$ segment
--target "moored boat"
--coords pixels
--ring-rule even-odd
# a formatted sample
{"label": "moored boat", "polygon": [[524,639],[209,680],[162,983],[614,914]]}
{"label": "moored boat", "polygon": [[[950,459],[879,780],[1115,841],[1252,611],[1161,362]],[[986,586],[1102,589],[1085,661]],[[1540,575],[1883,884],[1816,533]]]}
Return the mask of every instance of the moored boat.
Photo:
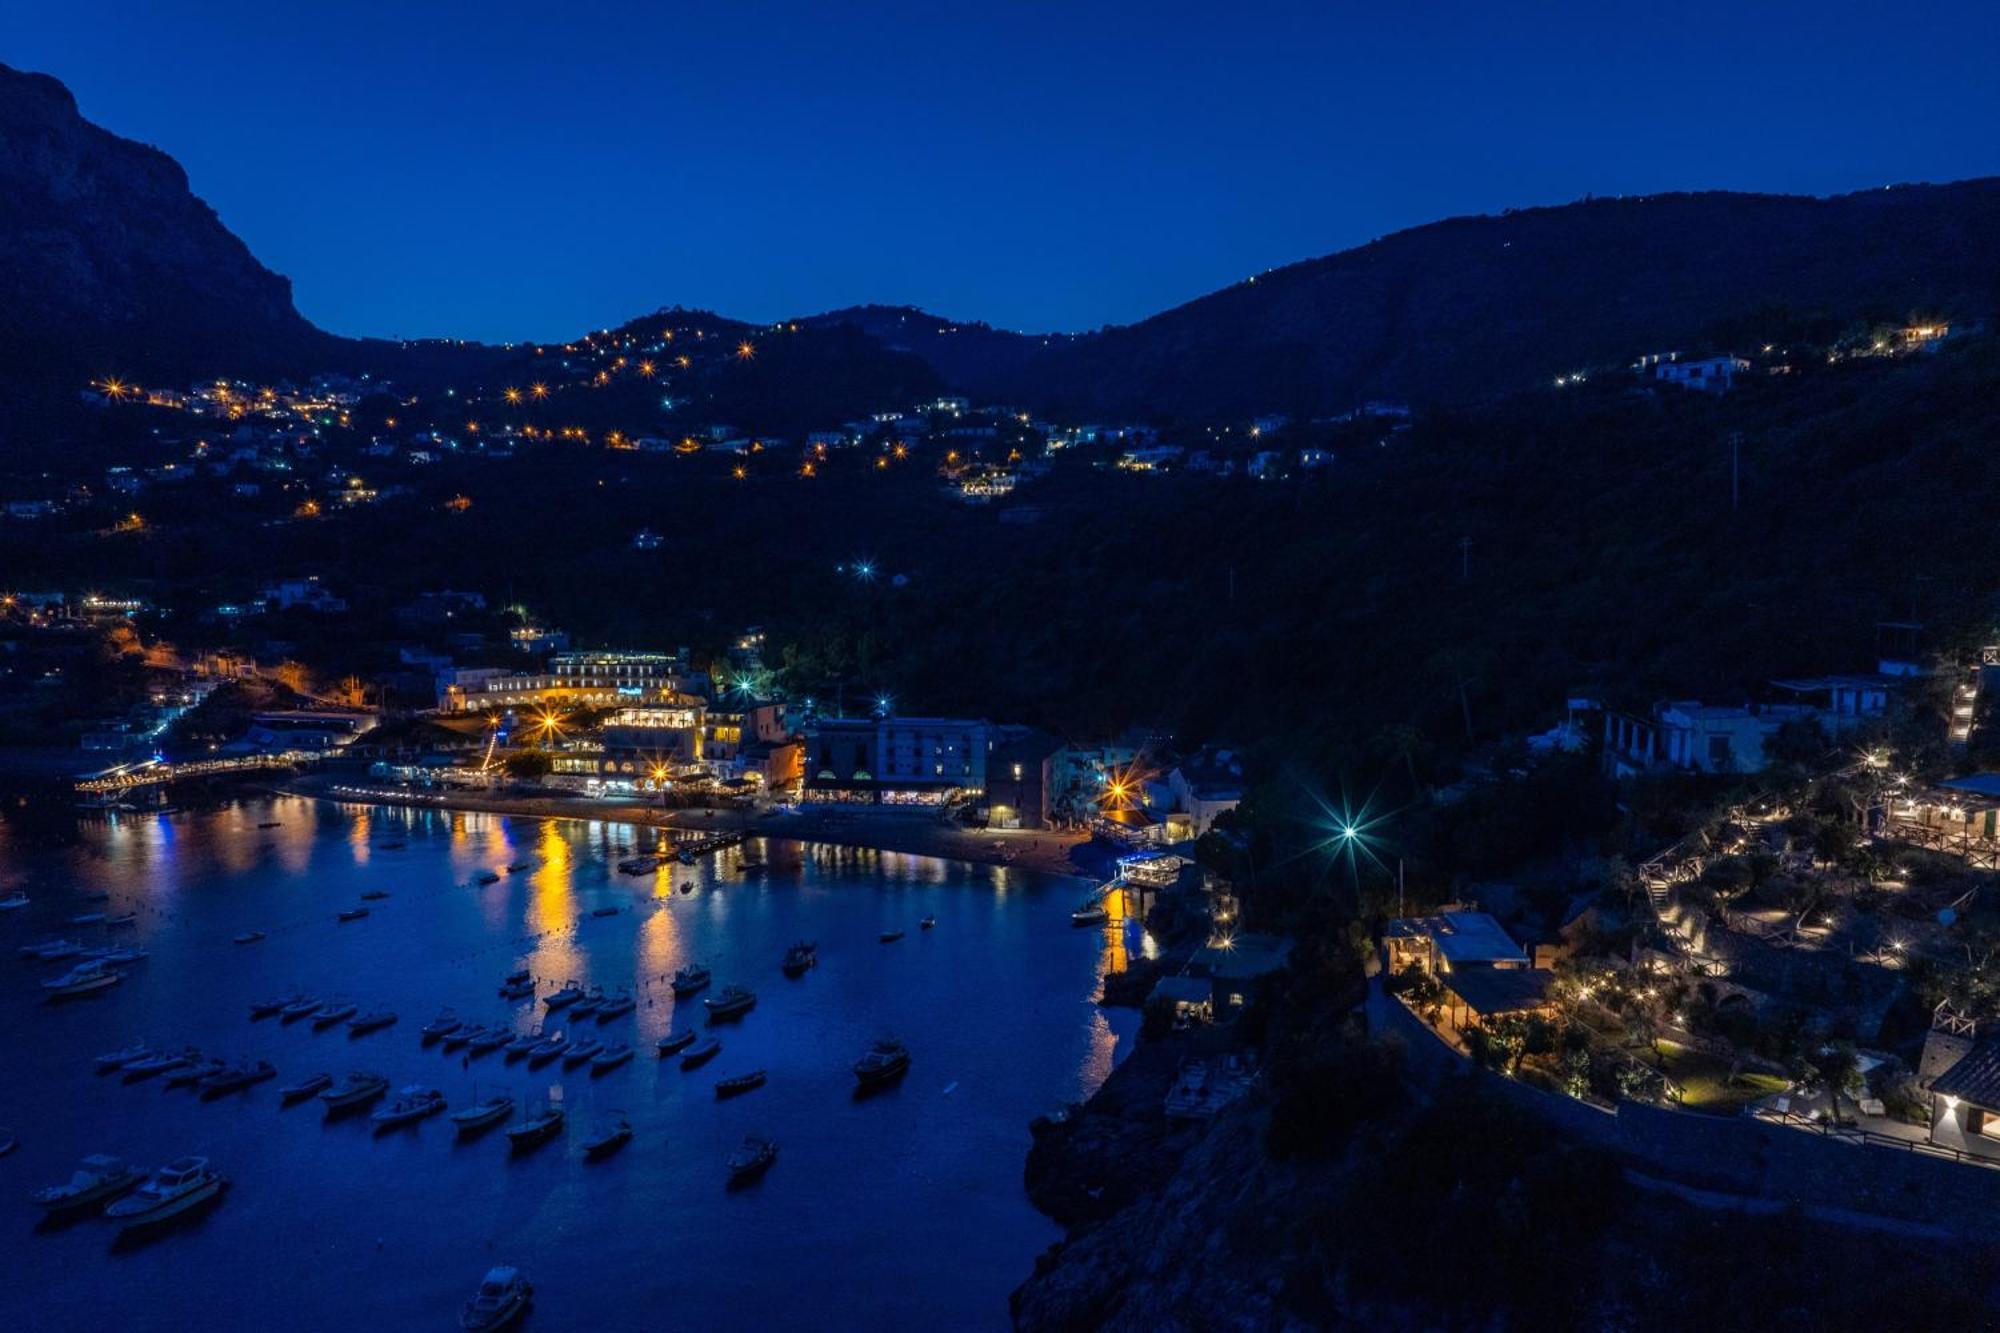
{"label": "moored boat", "polygon": [[199,1080],[200,1091],[205,1098],[218,1097],[276,1077],[277,1070],[265,1060],[243,1062],[209,1075]]}
{"label": "moored boat", "polygon": [[34,944],[22,946],[19,951],[23,957],[45,962],[60,961],[74,957],[82,952],[82,947],[74,942],[64,939],[51,939]]}
{"label": "moored boat", "polygon": [[127,1062],[124,1068],[124,1081],[128,1083],[136,1082],[186,1065],[199,1058],[200,1052],[191,1046],[176,1052],[162,1052]]}
{"label": "moored boat", "polygon": [[551,1011],[575,1004],[584,998],[585,990],[572,980],[545,998],[543,1002],[546,1008]]}
{"label": "moored boat", "polygon": [[601,987],[592,986],[583,996],[570,1007],[571,1016],[576,1018],[585,1017],[595,1013],[606,1000]]}
{"label": "moored boat", "polygon": [[443,1033],[437,1039],[442,1049],[446,1051],[457,1050],[467,1045],[474,1037],[482,1034],[485,1029],[479,1025],[459,1023]]}
{"label": "moored boat", "polygon": [[129,911],[122,913],[108,916],[104,918],[103,924],[108,928],[128,927],[137,925],[137,911]]}
{"label": "moored boat", "polygon": [[131,1167],[119,1158],[103,1155],[85,1157],[68,1182],[36,1191],[30,1200],[48,1214],[66,1214],[93,1208],[128,1193],[147,1178],[144,1169]]}
{"label": "moored boat", "polygon": [[345,1021],[355,1016],[358,1011],[358,1004],[341,1000],[333,1000],[317,1008],[312,1015],[312,1023],[315,1029],[323,1029]]}
{"label": "moored boat", "polygon": [[922,930],[929,930],[934,929],[937,923],[936,917],[931,915],[927,915],[921,919],[919,925]]}
{"label": "moored boat", "polygon": [[902,940],[907,932],[901,929],[882,931],[878,937],[881,943],[890,943]]}
{"label": "moored boat", "polygon": [[122,1069],[136,1061],[150,1057],[154,1053],[148,1043],[142,1040],[134,1045],[98,1056],[95,1062],[96,1071],[100,1074],[107,1074]]}
{"label": "moored boat", "polygon": [[681,1066],[684,1070],[698,1067],[714,1057],[721,1049],[720,1041],[714,1038],[710,1038],[687,1050],[681,1057]]}
{"label": "moored boat", "polygon": [[910,1053],[902,1042],[891,1039],[877,1040],[853,1067],[853,1071],[860,1084],[865,1087],[882,1085],[901,1077],[909,1068],[911,1061]]}
{"label": "moored boat", "polygon": [[498,872],[487,871],[475,876],[475,883],[483,886],[498,883],[502,877]]}
{"label": "moored boat", "polygon": [[106,918],[106,914],[100,910],[76,915],[69,918],[68,923],[73,926],[82,926],[102,923]]}
{"label": "moored boat", "polygon": [[386,1076],[377,1073],[356,1071],[349,1074],[344,1082],[318,1094],[329,1116],[357,1109],[379,1099],[387,1093],[389,1082]]}
{"label": "moored boat", "polygon": [[562,1053],[562,1061],[565,1068],[573,1068],[591,1059],[605,1047],[602,1042],[592,1038],[585,1038],[569,1045]]}
{"label": "moored boat", "polygon": [[228,1069],[227,1063],[219,1059],[205,1059],[192,1062],[168,1072],[165,1082],[167,1088],[192,1087],[213,1076],[221,1073]]}
{"label": "moored boat", "polygon": [[391,896],[388,891],[380,889],[373,889],[360,893],[359,898],[363,901],[378,901],[387,899]]}
{"label": "moored boat", "polygon": [[756,1136],[747,1136],[740,1148],[730,1154],[725,1163],[731,1184],[744,1183],[762,1176],[775,1161],[778,1153],[778,1145],[775,1141]]}
{"label": "moored boat", "polygon": [[621,1113],[616,1120],[601,1123],[584,1143],[586,1160],[600,1160],[616,1153],[633,1137],[633,1130],[628,1120]]}
{"label": "moored boat", "polygon": [[206,1158],[192,1156],[179,1159],[157,1171],[131,1194],[112,1203],[106,1210],[106,1216],[128,1230],[163,1223],[219,1195],[227,1184],[225,1179],[211,1169]]}
{"label": "moored boat", "polygon": [[525,1313],[532,1299],[532,1287],[514,1267],[500,1266],[489,1269],[474,1297],[461,1308],[459,1327],[471,1333],[484,1333],[508,1327]]}
{"label": "moored boat", "polygon": [[282,998],[271,998],[265,1000],[254,1002],[249,1006],[249,1018],[254,1021],[279,1014],[285,1007],[288,1001]]}
{"label": "moored boat", "polygon": [[710,970],[704,966],[692,963],[677,970],[672,980],[672,991],[676,997],[692,995],[709,986],[712,978]]}
{"label": "moored boat", "polygon": [[471,1054],[483,1054],[508,1044],[511,1035],[506,1028],[494,1027],[479,1031],[468,1043],[468,1048]]}
{"label": "moored boat", "polygon": [[48,1001],[58,1001],[76,998],[98,993],[118,984],[123,976],[101,958],[78,964],[62,977],[42,982],[42,988]]}
{"label": "moored boat", "polygon": [[781,971],[788,977],[799,977],[817,964],[817,947],[815,942],[800,941],[791,946],[787,951],[781,964]]}
{"label": "moored boat", "polygon": [[715,1085],[715,1096],[720,1099],[739,1095],[763,1086],[767,1081],[767,1072],[761,1069],[719,1080]]}
{"label": "moored boat", "polygon": [[726,986],[718,995],[706,999],[704,1003],[711,1021],[719,1021],[739,1017],[750,1010],[756,1003],[756,995],[746,988],[739,985]]}
{"label": "moored boat", "polygon": [[281,1022],[289,1023],[313,1014],[320,1006],[320,1001],[314,996],[300,995],[286,1003],[280,1012]]}
{"label": "moored boat", "polygon": [[692,1028],[675,1033],[671,1032],[658,1039],[656,1046],[659,1053],[663,1057],[678,1053],[694,1043],[697,1035]]}
{"label": "moored boat", "polygon": [[13,911],[27,907],[31,900],[25,892],[17,891],[0,899],[0,911]]}
{"label": "moored boat", "polygon": [[357,1037],[395,1024],[399,1019],[394,1011],[376,1010],[367,1013],[359,1014],[348,1020],[348,1027],[351,1035]]}
{"label": "moored boat", "polygon": [[601,1024],[635,1009],[636,1001],[628,991],[621,990],[615,995],[609,997],[597,1008],[596,1019]]}
{"label": "moored boat", "polygon": [[1086,903],[1071,913],[1071,921],[1074,926],[1083,927],[1105,924],[1109,918],[1109,913],[1105,907],[1097,903]]}
{"label": "moored boat", "polygon": [[370,1117],[372,1129],[378,1133],[410,1124],[443,1111],[447,1102],[440,1091],[419,1085],[409,1085],[402,1089],[393,1102],[374,1111]]}
{"label": "moored boat", "polygon": [[341,923],[351,922],[368,917],[371,910],[363,906],[342,910],[337,913],[337,921]]}
{"label": "moored boat", "polygon": [[233,942],[239,945],[254,943],[267,938],[267,932],[258,929],[238,934],[233,938]]}
{"label": "moored boat", "polygon": [[604,1073],[632,1059],[633,1049],[629,1043],[616,1043],[604,1047],[591,1058],[591,1071],[594,1075]]}
{"label": "moored boat", "polygon": [[544,1034],[539,1030],[510,1039],[504,1044],[506,1057],[509,1061],[526,1055],[543,1040]]}
{"label": "moored boat", "polygon": [[497,1095],[475,1103],[471,1107],[452,1113],[449,1118],[457,1134],[461,1137],[469,1137],[498,1123],[512,1113],[515,1103],[511,1096]]}
{"label": "moored boat", "polygon": [[321,1072],[311,1075],[297,1083],[285,1087],[279,1090],[279,1096],[282,1104],[289,1105],[317,1096],[332,1086],[334,1080],[330,1074]]}
{"label": "moored boat", "polygon": [[521,1151],[538,1146],[552,1138],[563,1129],[565,1114],[561,1107],[549,1105],[504,1130],[514,1151]]}
{"label": "moored boat", "polygon": [[537,1043],[528,1050],[528,1059],[531,1066],[541,1065],[562,1055],[569,1045],[569,1039],[563,1031],[557,1031]]}
{"label": "moored boat", "polygon": [[421,1043],[427,1045],[448,1037],[463,1028],[464,1024],[451,1009],[441,1011],[438,1017],[421,1029]]}

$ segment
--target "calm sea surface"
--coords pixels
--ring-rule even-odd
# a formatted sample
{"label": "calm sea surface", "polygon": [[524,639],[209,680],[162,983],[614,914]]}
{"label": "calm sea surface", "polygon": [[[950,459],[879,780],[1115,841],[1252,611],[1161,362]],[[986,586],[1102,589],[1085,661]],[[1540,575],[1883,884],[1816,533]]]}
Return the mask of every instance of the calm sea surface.
{"label": "calm sea surface", "polygon": [[[0,1166],[0,1328],[446,1328],[489,1264],[518,1263],[536,1284],[536,1329],[1004,1328],[1007,1295],[1059,1231],[1028,1204],[1020,1182],[1031,1117],[1094,1089],[1124,1050],[1132,1019],[1091,1004],[1102,972],[1123,962],[1124,930],[1077,931],[1068,924],[1079,882],[919,857],[768,840],[641,878],[617,874],[615,862],[650,845],[651,832],[614,824],[346,807],[283,798],[203,814],[93,822],[76,849],[26,852],[0,841],[0,895],[24,887],[33,905],[0,917],[0,1120],[22,1143]],[[550,989],[566,979],[636,990],[635,1014],[565,1025],[639,1045],[634,1062],[603,1075],[421,1047],[418,1030],[449,1005],[466,1019],[529,1031],[544,1021],[538,1004],[497,999],[501,976],[526,966]],[[558,1099],[571,1114],[567,1137],[516,1159],[499,1133],[457,1144],[443,1117],[374,1137],[365,1116],[326,1123],[316,1102],[280,1110],[277,1087],[309,1074],[360,1069],[441,1089],[454,1110],[502,1089],[523,1102]],[[205,1154],[233,1183],[221,1205],[134,1247],[97,1219],[50,1230],[25,1198],[96,1151],[152,1167],[181,1154]],[[140,1039],[272,1062],[280,1078],[216,1101],[93,1072],[94,1056]],[[695,960],[757,991],[758,1005],[743,1021],[718,1026],[722,1055],[692,1073],[652,1050],[662,1033],[700,1020],[699,998],[676,1004],[662,977]],[[106,995],[47,1007],[36,983],[68,966],[19,960],[16,945],[55,936],[142,945],[153,953]],[[247,1017],[250,1002],[296,989],[396,1011],[397,1025],[365,1037]],[[879,1034],[904,1039],[915,1065],[901,1086],[858,1101],[849,1066]],[[758,1186],[725,1191],[723,1159],[751,1131],[779,1140],[781,1159]],[[611,1161],[586,1163],[580,1143],[601,1116],[626,1112],[637,1137]],[[798,981],[779,975],[784,948],[802,937],[819,941],[821,965]],[[66,926],[68,917],[93,910],[139,912],[137,930]],[[716,1079],[763,1067],[767,1087],[718,1103]],[[390,892],[365,920],[337,925],[334,914],[374,888]],[[473,877],[520,860],[531,867],[479,888]],[[252,929],[269,938],[238,947],[231,937]]]}

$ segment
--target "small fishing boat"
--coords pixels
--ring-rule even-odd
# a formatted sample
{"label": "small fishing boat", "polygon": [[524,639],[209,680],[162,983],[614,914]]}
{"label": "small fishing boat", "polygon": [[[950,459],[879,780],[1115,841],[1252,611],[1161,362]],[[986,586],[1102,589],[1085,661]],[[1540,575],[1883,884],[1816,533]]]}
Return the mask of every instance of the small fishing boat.
{"label": "small fishing boat", "polygon": [[127,912],[111,915],[104,918],[103,924],[108,928],[136,927],[137,911],[127,911]]}
{"label": "small fishing boat", "polygon": [[102,954],[99,961],[112,966],[127,966],[144,961],[151,956],[150,951],[142,948],[129,947],[109,951]]}
{"label": "small fishing boat", "polygon": [[601,1160],[614,1154],[633,1138],[633,1130],[627,1119],[621,1113],[617,1120],[601,1123],[584,1144],[586,1160]]}
{"label": "small fishing boat", "polygon": [[359,896],[362,901],[378,901],[388,899],[391,895],[387,890],[373,889],[363,892]]}
{"label": "small fishing boat", "polygon": [[233,943],[240,945],[255,943],[267,938],[267,932],[259,930],[253,930],[233,936]]}
{"label": "small fishing boat", "polygon": [[863,1087],[881,1086],[900,1078],[910,1068],[911,1058],[908,1049],[900,1041],[885,1039],[876,1041],[853,1067],[854,1074]]}
{"label": "small fishing boat", "polygon": [[570,1008],[570,1015],[577,1018],[586,1017],[596,1012],[603,1004],[606,998],[600,987],[592,986],[587,993]]}
{"label": "small fishing boat", "polygon": [[762,1176],[776,1160],[778,1153],[778,1143],[758,1136],[747,1136],[740,1148],[730,1154],[725,1163],[731,1184],[746,1183]]}
{"label": "small fishing boat", "polygon": [[749,1011],[756,1003],[756,994],[739,985],[731,985],[724,988],[719,994],[704,1001],[711,1022],[736,1018]]}
{"label": "small fishing boat", "polygon": [[504,1130],[513,1151],[525,1151],[546,1142],[562,1130],[565,1120],[565,1114],[561,1107],[549,1105]]}
{"label": "small fishing boat", "polygon": [[456,1050],[465,1046],[475,1037],[485,1033],[485,1028],[479,1025],[459,1024],[442,1034],[440,1039],[441,1048],[446,1051]]}
{"label": "small fishing boat", "polygon": [[585,1038],[569,1045],[562,1053],[562,1061],[565,1068],[573,1068],[586,1062],[604,1049],[604,1043],[593,1038]]}
{"label": "small fishing boat", "polygon": [[536,987],[532,978],[504,982],[498,989],[499,996],[504,999],[518,999],[530,997],[534,994]]}
{"label": "small fishing boat", "polygon": [[120,1158],[103,1155],[85,1157],[68,1182],[36,1191],[30,1198],[33,1203],[50,1215],[62,1215],[94,1208],[129,1192],[146,1179],[146,1171],[129,1166]]}
{"label": "small fishing boat", "polygon": [[459,1137],[470,1137],[498,1123],[512,1113],[515,1105],[514,1099],[507,1095],[497,1095],[477,1102],[473,1106],[451,1114],[450,1119]]}
{"label": "small fishing boat", "polygon": [[489,1269],[474,1297],[462,1307],[459,1321],[461,1329],[473,1333],[486,1333],[504,1328],[518,1320],[527,1311],[532,1299],[532,1287],[514,1267],[500,1266]]}
{"label": "small fishing boat", "polygon": [[330,1074],[321,1072],[311,1075],[297,1083],[285,1087],[279,1090],[279,1096],[282,1104],[289,1105],[315,1097],[333,1085],[333,1079]]}
{"label": "small fishing boat", "polygon": [[598,1008],[596,1014],[597,1022],[601,1024],[635,1009],[636,1001],[628,991],[621,990],[616,995],[606,998]]}
{"label": "small fishing boat", "polygon": [[77,965],[61,977],[42,982],[46,1000],[53,1002],[77,998],[101,992],[119,983],[124,977],[102,960],[92,960]]}
{"label": "small fishing boat", "polygon": [[937,923],[936,917],[931,915],[927,915],[920,920],[920,928],[923,930],[930,930],[935,928]]}
{"label": "small fishing boat", "polygon": [[101,911],[78,914],[69,918],[68,924],[75,926],[82,926],[102,923],[106,918],[106,914]]}
{"label": "small fishing boat", "polygon": [[543,999],[546,1008],[551,1011],[578,1003],[584,998],[585,992],[576,982],[572,981]]}
{"label": "small fishing boat", "polygon": [[689,1029],[676,1033],[670,1033],[659,1038],[656,1044],[659,1054],[663,1057],[676,1054],[694,1043],[697,1035],[694,1030]]}
{"label": "small fishing boat", "polygon": [[139,1060],[147,1058],[154,1054],[149,1044],[142,1040],[134,1045],[98,1056],[95,1062],[96,1071],[101,1075],[111,1073],[126,1067]]}
{"label": "small fishing boat", "polygon": [[532,981],[532,974],[529,968],[519,968],[507,974],[503,979],[503,986]]}
{"label": "small fishing boat", "polygon": [[290,1001],[284,998],[269,998],[264,1000],[253,1002],[249,1007],[249,1016],[252,1022],[278,1015]]}
{"label": "small fishing boat", "polygon": [[816,966],[817,960],[817,947],[815,942],[802,941],[794,944],[787,951],[781,964],[781,970],[786,977],[800,977],[808,970]]}
{"label": "small fishing boat", "polygon": [[337,913],[337,921],[341,923],[351,922],[368,917],[371,910],[363,906],[342,910]]}
{"label": "small fishing boat", "polygon": [[329,1117],[357,1109],[379,1099],[387,1093],[389,1082],[386,1076],[376,1073],[355,1071],[350,1073],[341,1085],[320,1092],[319,1097]]}
{"label": "small fishing boat", "polygon": [[469,1053],[476,1055],[492,1051],[509,1043],[511,1035],[507,1029],[496,1027],[482,1030],[468,1042]]}
{"label": "small fishing boat", "polygon": [[881,943],[890,943],[902,940],[905,936],[906,932],[900,929],[880,932],[879,939]]}
{"label": "small fishing boat", "polygon": [[129,1230],[163,1223],[219,1195],[227,1187],[227,1180],[209,1168],[208,1159],[200,1157],[185,1157],[161,1168],[133,1193],[112,1203],[106,1210],[106,1217]]}
{"label": "small fishing boat", "polygon": [[720,1080],[715,1084],[715,1096],[720,1099],[742,1094],[763,1086],[767,1081],[766,1070],[755,1070],[747,1073]]}
{"label": "small fishing boat", "polygon": [[672,990],[674,995],[678,997],[694,994],[708,987],[711,981],[711,973],[709,969],[696,963],[678,969],[672,979]]}
{"label": "small fishing boat", "polygon": [[355,1016],[349,1020],[347,1025],[351,1036],[358,1037],[394,1024],[398,1021],[398,1015],[392,1011],[377,1010]]}
{"label": "small fishing boat", "polygon": [[203,1098],[214,1098],[249,1087],[276,1077],[277,1071],[266,1061],[258,1060],[229,1067],[201,1079],[198,1085]]}
{"label": "small fishing boat", "polygon": [[544,1034],[538,1030],[513,1038],[505,1043],[505,1056],[510,1060],[526,1055],[543,1040]]}
{"label": "small fishing boat", "polygon": [[128,1062],[124,1068],[124,1082],[133,1083],[179,1068],[199,1059],[199,1052],[192,1046],[177,1052],[163,1052]]}
{"label": "small fishing boat", "polygon": [[615,1043],[604,1047],[591,1058],[591,1071],[593,1075],[605,1073],[633,1059],[633,1049],[629,1043]]}
{"label": "small fishing boat", "polygon": [[317,1008],[312,1015],[312,1024],[315,1029],[324,1029],[354,1017],[358,1011],[358,1007],[355,1003],[339,1000],[333,1000]]}
{"label": "small fishing boat", "polygon": [[286,1024],[308,1016],[318,1011],[321,1002],[315,997],[302,994],[288,1001],[280,1012],[281,1021]]}
{"label": "small fishing boat", "polygon": [[1082,927],[1101,925],[1109,920],[1109,914],[1106,908],[1096,903],[1087,903],[1072,912],[1070,918],[1073,926]]}
{"label": "small fishing boat", "polygon": [[559,1031],[536,1043],[528,1052],[528,1061],[531,1066],[538,1066],[561,1056],[569,1045],[569,1039],[564,1032]]}
{"label": "small fishing boat", "polygon": [[420,1036],[421,1044],[428,1045],[443,1039],[460,1030],[464,1025],[451,1009],[444,1009],[434,1021],[422,1027]]}
{"label": "small fishing boat", "polygon": [[227,1062],[218,1059],[204,1059],[187,1064],[168,1072],[165,1082],[166,1088],[194,1087],[206,1079],[223,1072],[228,1068]]}
{"label": "small fishing boat", "polygon": [[27,907],[32,900],[23,891],[15,891],[4,898],[0,898],[0,911],[13,911]]}
{"label": "small fishing boat", "polygon": [[440,1091],[420,1085],[412,1085],[404,1087],[392,1103],[373,1112],[369,1119],[374,1132],[379,1133],[413,1123],[443,1111],[447,1103]]}
{"label": "small fishing boat", "polygon": [[681,1067],[685,1070],[698,1067],[717,1055],[721,1049],[720,1041],[714,1038],[710,1038],[687,1050],[681,1057]]}

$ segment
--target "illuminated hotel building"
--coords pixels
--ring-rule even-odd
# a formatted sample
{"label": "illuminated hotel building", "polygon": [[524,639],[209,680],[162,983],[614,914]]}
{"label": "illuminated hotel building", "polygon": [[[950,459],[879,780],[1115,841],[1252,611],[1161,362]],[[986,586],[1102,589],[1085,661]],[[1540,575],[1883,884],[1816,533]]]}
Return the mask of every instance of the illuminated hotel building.
{"label": "illuminated hotel building", "polygon": [[820,719],[806,727],[804,798],[809,801],[847,803],[940,805],[985,791],[988,762],[995,740],[994,728],[986,721],[916,717]]}
{"label": "illuminated hotel building", "polygon": [[699,682],[688,672],[683,657],[666,652],[562,652],[553,656],[545,673],[465,671],[439,691],[439,708],[446,712],[484,711],[551,703],[591,706],[634,705],[672,700]]}

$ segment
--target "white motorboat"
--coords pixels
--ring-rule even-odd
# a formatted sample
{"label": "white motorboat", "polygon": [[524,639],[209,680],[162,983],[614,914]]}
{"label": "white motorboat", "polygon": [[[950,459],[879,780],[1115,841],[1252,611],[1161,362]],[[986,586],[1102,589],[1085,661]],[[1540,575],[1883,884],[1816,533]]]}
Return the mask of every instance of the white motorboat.
{"label": "white motorboat", "polygon": [[61,977],[43,982],[42,987],[48,1000],[55,1001],[76,998],[100,992],[118,984],[123,978],[122,974],[102,960],[92,960],[78,965]]}
{"label": "white motorboat", "polygon": [[348,1075],[346,1081],[337,1088],[330,1088],[318,1094],[329,1116],[358,1108],[384,1096],[388,1089],[388,1079],[379,1073],[353,1072]]}
{"label": "white motorboat", "polygon": [[1105,907],[1097,903],[1087,903],[1072,912],[1070,918],[1073,926],[1085,927],[1105,924],[1109,919],[1109,913]]}
{"label": "white motorboat", "polygon": [[322,1005],[313,1012],[312,1023],[316,1029],[323,1029],[345,1021],[355,1016],[358,1011],[358,1005],[348,1001],[334,1000]]}
{"label": "white motorboat", "polygon": [[373,1129],[380,1132],[406,1125],[439,1113],[445,1109],[446,1103],[441,1091],[420,1085],[412,1085],[404,1087],[392,1103],[373,1112],[370,1118]]}
{"label": "white motorboat", "polygon": [[121,1159],[103,1154],[85,1157],[68,1182],[37,1191],[30,1198],[34,1204],[50,1214],[70,1213],[94,1207],[129,1192],[146,1179],[146,1171],[128,1165]]}
{"label": "white motorboat", "polygon": [[852,1068],[859,1083],[864,1087],[880,1086],[901,1077],[910,1068],[911,1058],[908,1049],[900,1041],[886,1039],[875,1042]]}
{"label": "white motorboat", "polygon": [[449,1118],[457,1133],[463,1137],[488,1128],[506,1118],[514,1110],[515,1102],[511,1096],[499,1095],[481,1101],[470,1107],[453,1113]]}
{"label": "white motorboat", "polygon": [[112,1203],[105,1215],[126,1230],[163,1223],[219,1195],[228,1185],[224,1177],[210,1169],[207,1158],[190,1156],[182,1158],[160,1169],[133,1193]]}
{"label": "white motorboat", "polygon": [[471,1333],[486,1333],[507,1327],[527,1311],[532,1299],[532,1287],[514,1267],[501,1266],[489,1269],[475,1295],[460,1311],[460,1328]]}
{"label": "white motorboat", "polygon": [[756,1003],[756,995],[746,988],[738,985],[726,986],[718,995],[706,999],[704,1003],[711,1021],[717,1021],[739,1017],[750,1010]]}

